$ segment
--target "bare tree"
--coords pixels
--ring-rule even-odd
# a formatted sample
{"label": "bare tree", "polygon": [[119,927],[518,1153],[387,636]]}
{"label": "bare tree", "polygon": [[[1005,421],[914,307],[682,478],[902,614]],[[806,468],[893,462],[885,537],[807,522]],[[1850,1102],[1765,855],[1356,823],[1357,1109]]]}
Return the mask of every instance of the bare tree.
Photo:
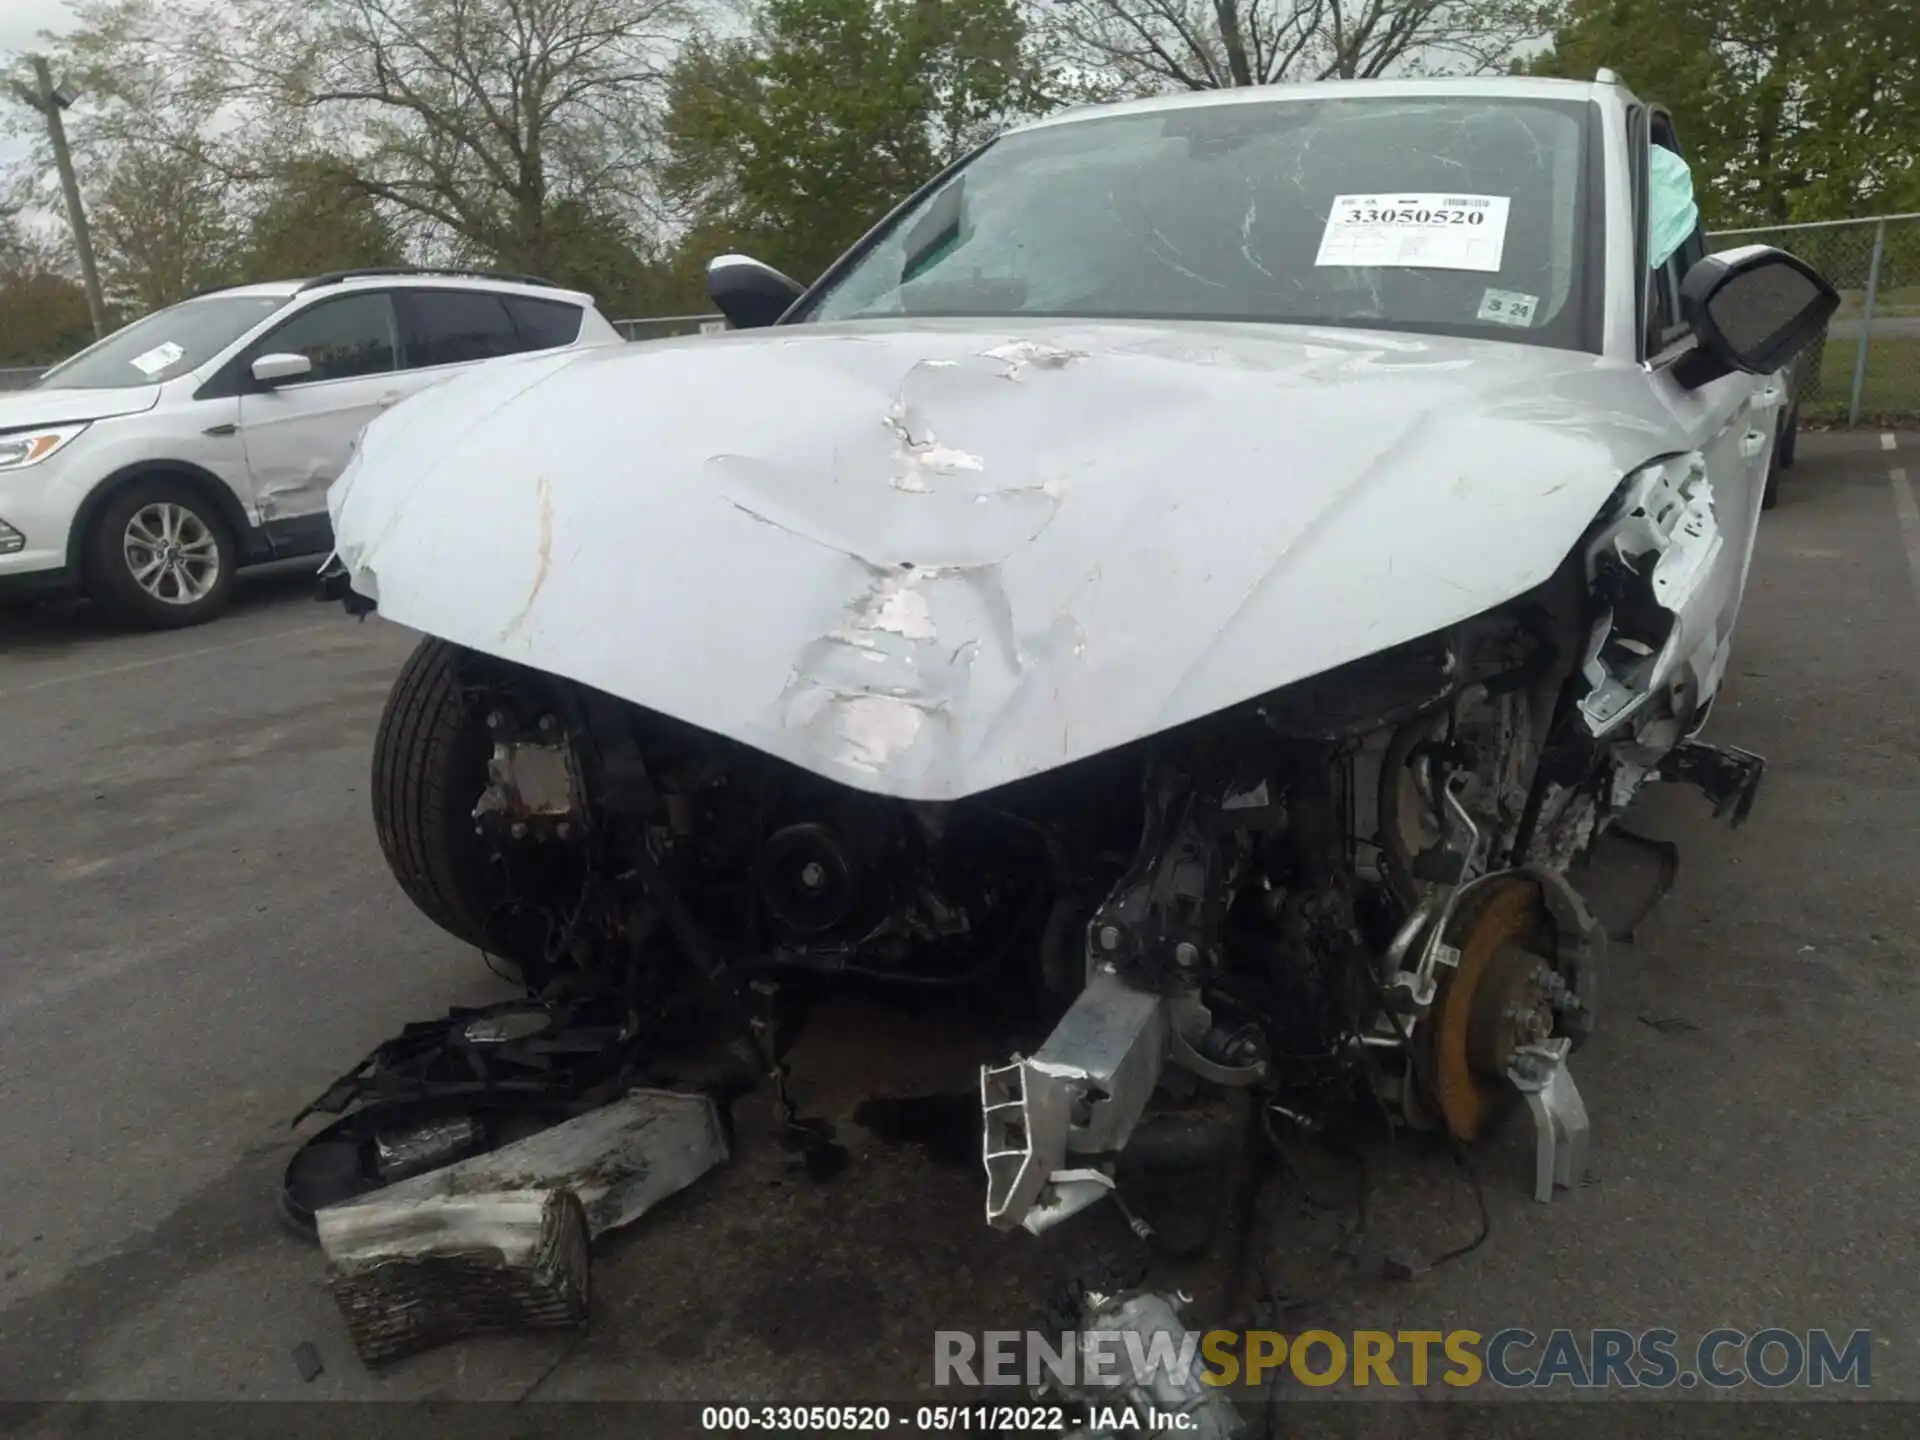
{"label": "bare tree", "polygon": [[[234,178],[218,164],[220,118],[231,88],[219,12],[210,5],[149,0],[81,0],[74,8],[82,24],[54,42],[50,70],[76,98],[63,117],[85,210],[91,216],[104,287],[116,310],[139,310],[170,302],[223,276],[231,253],[231,213],[241,200]],[[18,192],[46,209],[53,195],[55,163],[44,131],[37,134],[18,111],[8,121],[13,132],[32,136],[32,143],[14,175]]]}
{"label": "bare tree", "polygon": [[1519,42],[1546,32],[1554,10],[1549,0],[1041,0],[1040,21],[1058,52],[1070,62],[1136,91],[1215,89],[1293,81],[1376,78],[1390,74],[1478,73],[1501,65]]}
{"label": "bare tree", "polygon": [[560,208],[634,212],[649,200],[659,95],[681,16],[680,0],[260,0],[256,71],[271,82],[267,110],[303,114],[314,126],[308,143],[338,158],[352,184],[465,248],[522,270],[548,269],[560,240],[553,220]]}

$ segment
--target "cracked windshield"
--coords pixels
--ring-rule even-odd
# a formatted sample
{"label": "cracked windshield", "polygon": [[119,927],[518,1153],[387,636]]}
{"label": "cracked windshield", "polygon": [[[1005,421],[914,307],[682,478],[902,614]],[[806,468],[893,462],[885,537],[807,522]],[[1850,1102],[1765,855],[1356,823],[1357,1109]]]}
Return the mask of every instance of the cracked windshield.
{"label": "cracked windshield", "polygon": [[882,316],[998,315],[1235,320],[1347,325],[1504,338],[1569,348],[1595,348],[1583,325],[1586,238],[1583,173],[1588,106],[1578,103],[1466,98],[1220,103],[1028,131],[998,141],[908,213],[824,295],[810,317],[822,321]]}

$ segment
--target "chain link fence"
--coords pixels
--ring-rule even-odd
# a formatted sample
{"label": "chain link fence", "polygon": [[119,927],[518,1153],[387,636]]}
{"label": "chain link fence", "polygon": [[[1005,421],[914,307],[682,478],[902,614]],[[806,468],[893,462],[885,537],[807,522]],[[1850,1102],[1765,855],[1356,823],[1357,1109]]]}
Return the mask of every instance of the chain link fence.
{"label": "chain link fence", "polygon": [[1819,422],[1892,426],[1920,422],[1920,211],[1842,221],[1731,229],[1708,233],[1714,249],[1765,243],[1801,256],[1828,278],[1841,293],[1841,305],[1821,341],[1804,356],[1795,380],[1803,419]]}

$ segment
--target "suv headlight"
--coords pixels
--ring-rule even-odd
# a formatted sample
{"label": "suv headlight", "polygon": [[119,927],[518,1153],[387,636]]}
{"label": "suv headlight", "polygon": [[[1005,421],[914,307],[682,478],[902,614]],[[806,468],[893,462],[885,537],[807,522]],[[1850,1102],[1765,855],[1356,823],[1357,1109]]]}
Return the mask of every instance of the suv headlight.
{"label": "suv headlight", "polygon": [[72,425],[26,430],[0,434],[0,473],[10,472],[37,464],[64,448],[88,427],[85,423]]}

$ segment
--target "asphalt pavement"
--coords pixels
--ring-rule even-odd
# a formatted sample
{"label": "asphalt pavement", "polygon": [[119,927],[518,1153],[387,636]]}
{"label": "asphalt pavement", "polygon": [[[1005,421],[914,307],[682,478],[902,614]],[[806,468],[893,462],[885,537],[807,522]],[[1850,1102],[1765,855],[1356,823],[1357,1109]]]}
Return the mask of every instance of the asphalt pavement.
{"label": "asphalt pavement", "polygon": [[[585,1336],[514,1337],[451,1346],[371,1375],[350,1354],[315,1251],[284,1233],[273,1206],[294,1112],[369,1048],[408,1021],[505,994],[479,960],[415,913],[384,870],[367,811],[368,750],[386,687],[414,637],[310,602],[305,567],[247,578],[230,617],[197,631],[115,636],[82,611],[0,616],[0,1398],[659,1398],[841,1402],[928,1393],[934,1329],[1003,1329],[1074,1265],[1075,1226],[1103,1246],[1126,1236],[1098,1213],[1039,1240],[987,1232],[972,1141],[898,1145],[847,1121],[861,1099],[967,1088],[980,1038],[952,1016],[822,1015],[798,1056],[800,1085],[815,1111],[839,1117],[852,1165],[833,1182],[809,1181],[747,1115],[733,1163],[614,1241],[596,1264],[595,1324]],[[1920,1274],[1913,1262],[1920,1169],[1920,891],[1920,711],[1920,435],[1889,450],[1871,436],[1805,437],[1779,507],[1765,516],[1731,677],[1710,732],[1772,761],[1752,822],[1728,833],[1690,793],[1655,790],[1633,823],[1682,845],[1680,882],[1607,972],[1600,1032],[1575,1066],[1594,1124],[1592,1177],[1550,1206],[1532,1202],[1524,1130],[1505,1135],[1481,1157],[1492,1231],[1480,1249],[1404,1284],[1329,1266],[1325,1218],[1282,1187],[1262,1203],[1266,1283],[1295,1298],[1298,1316],[1339,1329],[1624,1325],[1872,1328],[1874,1395],[1920,1398]],[[1428,1258],[1474,1234],[1472,1188],[1442,1152],[1414,1145],[1374,1158],[1369,1247]],[[291,1356],[302,1341],[316,1345],[326,1369],[304,1382]],[[1627,859],[1600,886],[1633,881]]]}

